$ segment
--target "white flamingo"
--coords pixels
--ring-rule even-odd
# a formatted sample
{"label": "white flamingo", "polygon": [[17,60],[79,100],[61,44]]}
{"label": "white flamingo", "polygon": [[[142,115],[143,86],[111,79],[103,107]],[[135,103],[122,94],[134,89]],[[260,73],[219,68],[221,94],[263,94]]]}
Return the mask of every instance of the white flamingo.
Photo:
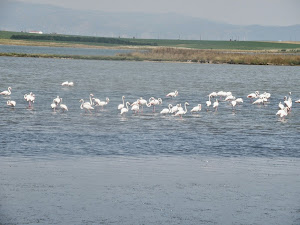
{"label": "white flamingo", "polygon": [[236,97],[231,95],[230,95],[226,97],[225,100],[226,101],[231,101],[236,99]]}
{"label": "white flamingo", "polygon": [[218,93],[217,91],[217,96],[220,96],[220,101],[222,98],[223,97],[227,97],[228,95],[228,93],[224,91],[219,91]]}
{"label": "white flamingo", "polygon": [[276,115],[279,115],[282,119],[282,117],[287,116],[288,107],[284,107],[284,109],[281,109],[277,111]]}
{"label": "white flamingo", "polygon": [[179,105],[178,103],[177,105],[173,106],[170,111],[170,113],[176,113],[178,111]]}
{"label": "white flamingo", "polygon": [[296,100],[295,103],[300,103],[300,99],[298,100]]}
{"label": "white flamingo", "polygon": [[235,100],[237,104],[242,103],[243,103],[243,99],[242,98],[238,98]]}
{"label": "white flamingo", "polygon": [[186,106],[190,104],[187,102],[185,102],[184,106],[185,104],[185,110],[180,110],[176,112],[175,116],[180,116],[182,118],[183,115],[186,114],[187,110],[187,107]]}
{"label": "white flamingo", "polygon": [[234,110],[237,103],[236,100],[232,100],[234,101],[231,101],[232,109]]}
{"label": "white flamingo", "polygon": [[193,108],[191,111],[191,113],[196,112],[197,112],[201,111],[202,107],[201,104],[197,104],[199,105],[194,107]]}
{"label": "white flamingo", "polygon": [[84,102],[84,100],[82,99],[78,102],[81,102],[81,106],[80,107],[81,109],[85,109],[86,113],[88,110],[91,114],[93,112],[89,111],[95,109],[91,106],[90,102]]}
{"label": "white flamingo", "polygon": [[270,95],[272,94],[265,92],[264,93],[259,95],[260,98],[263,98],[268,99],[272,96]]}
{"label": "white flamingo", "polygon": [[128,112],[128,106],[131,104],[128,102],[126,102],[126,107],[123,107],[121,110],[120,114],[122,115]]}
{"label": "white flamingo", "polygon": [[32,106],[32,102],[33,104],[35,100],[35,93],[34,95],[31,91],[29,94],[25,94],[24,97],[25,100],[29,103],[29,107],[31,107]]}
{"label": "white flamingo", "polygon": [[141,97],[140,98],[138,101],[138,102],[141,106],[142,107],[141,112],[143,112],[143,106],[146,105],[147,105],[147,100],[146,100]]}
{"label": "white flamingo", "polygon": [[281,100],[278,105],[279,109],[283,110],[284,108],[284,106],[281,102]]}
{"label": "white flamingo", "polygon": [[287,99],[286,95],[284,99],[284,104],[288,109],[286,110],[290,111],[292,106],[292,99],[290,97]]}
{"label": "white flamingo", "polygon": [[178,91],[176,89],[176,91],[168,93],[166,96],[167,97],[176,97],[178,95]]}
{"label": "white flamingo", "polygon": [[134,104],[133,106],[132,104],[131,110],[134,111],[135,115],[139,110],[139,104]]}
{"label": "white flamingo", "polygon": [[210,99],[210,95],[209,98],[209,99],[210,100],[206,101],[207,111],[208,109],[211,105],[212,104]]}
{"label": "white flamingo", "polygon": [[52,101],[58,105],[60,103],[61,99],[58,95],[57,97]]}
{"label": "white flamingo", "polygon": [[259,96],[259,91],[255,91],[255,93],[252,93],[246,96],[248,97],[246,98],[250,98],[252,102],[253,100],[253,98],[258,98]]}
{"label": "white flamingo", "polygon": [[215,92],[213,92],[209,94],[210,97],[214,97],[213,98],[218,96],[219,95]]}
{"label": "white flamingo", "polygon": [[153,112],[155,112],[155,106],[158,105],[162,104],[162,99],[160,98],[156,99],[153,97],[152,96],[149,100],[149,104],[148,102],[147,107],[149,107],[153,106]]}
{"label": "white flamingo", "polygon": [[54,101],[53,99],[53,102],[50,104],[52,105],[50,105],[54,112],[55,112],[55,111],[57,107],[57,105]]}
{"label": "white flamingo", "polygon": [[12,88],[10,87],[9,86],[7,91],[2,91],[0,94],[0,95],[4,95],[7,96],[11,95],[11,92]]}
{"label": "white flamingo", "polygon": [[267,101],[266,100],[265,98],[260,98],[258,99],[251,104],[263,104]]}
{"label": "white flamingo", "polygon": [[181,104],[178,105],[178,110],[176,111],[181,111],[182,110],[183,111],[184,110]]}
{"label": "white flamingo", "polygon": [[63,113],[64,111],[68,111],[68,107],[64,104],[62,104],[62,98],[59,100],[61,100],[60,103],[60,108],[62,109]]}
{"label": "white flamingo", "polygon": [[125,96],[122,96],[122,98],[123,104],[119,104],[118,106],[118,110],[120,110],[125,107],[125,101],[124,103]]}
{"label": "white flamingo", "polygon": [[218,109],[219,103],[217,98],[216,100],[213,104],[213,109],[214,107],[216,112]]}
{"label": "white flamingo", "polygon": [[170,104],[169,103],[168,108],[164,108],[164,109],[160,111],[160,114],[167,114],[171,112],[171,109],[172,105]]}
{"label": "white flamingo", "polygon": [[16,106],[16,102],[11,100],[8,100],[7,103],[8,106],[15,107]]}
{"label": "white flamingo", "polygon": [[94,102],[96,102],[96,106],[101,106],[103,110],[103,107],[108,104],[110,100],[108,99],[110,98],[106,97],[106,101],[100,101],[100,99],[97,99],[93,98]]}
{"label": "white flamingo", "polygon": [[68,83],[70,82],[66,81],[60,84],[63,86],[68,86],[70,84]]}

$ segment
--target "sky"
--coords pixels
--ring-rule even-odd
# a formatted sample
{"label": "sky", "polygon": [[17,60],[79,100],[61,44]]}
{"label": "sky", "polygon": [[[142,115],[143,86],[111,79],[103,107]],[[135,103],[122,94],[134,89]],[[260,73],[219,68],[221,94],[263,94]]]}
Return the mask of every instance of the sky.
{"label": "sky", "polygon": [[219,22],[223,22],[238,25],[259,25],[286,26],[300,24],[300,15],[299,11],[300,7],[300,0],[104,0],[86,0],[82,1],[72,0],[19,0],[19,1],[31,3],[48,4],[68,8],[75,9],[96,10],[108,12],[133,12],[156,13],[174,13],[207,19]]}

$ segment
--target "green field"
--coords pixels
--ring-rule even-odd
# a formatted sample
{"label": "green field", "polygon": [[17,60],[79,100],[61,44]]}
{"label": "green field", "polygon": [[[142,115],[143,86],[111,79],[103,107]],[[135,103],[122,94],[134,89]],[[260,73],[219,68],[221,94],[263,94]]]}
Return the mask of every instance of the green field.
{"label": "green field", "polygon": [[[219,49],[226,50],[240,50],[269,51],[273,50],[278,51],[300,51],[300,43],[292,43],[270,42],[248,41],[222,41],[200,40],[176,40],[154,39],[146,39],[112,38],[105,38],[85,36],[66,35],[48,34],[31,34],[20,32],[0,31],[0,41],[5,39],[7,41],[4,43],[9,43],[10,40],[13,45],[15,39],[10,39],[14,35],[22,35],[16,40],[21,40],[26,41],[30,44],[34,45],[34,43],[50,43],[81,44],[91,46],[127,47],[133,46],[146,47],[152,46],[171,47],[191,48],[196,49],[211,49],[215,50]],[[58,40],[48,40],[44,39],[48,36],[53,37],[53,38]],[[96,39],[106,40],[103,42],[95,42]],[[30,36],[33,38],[32,40],[28,37],[24,38],[24,34]],[[64,37],[64,40],[59,40],[58,41],[59,37]],[[85,41],[78,41],[83,40]]]}

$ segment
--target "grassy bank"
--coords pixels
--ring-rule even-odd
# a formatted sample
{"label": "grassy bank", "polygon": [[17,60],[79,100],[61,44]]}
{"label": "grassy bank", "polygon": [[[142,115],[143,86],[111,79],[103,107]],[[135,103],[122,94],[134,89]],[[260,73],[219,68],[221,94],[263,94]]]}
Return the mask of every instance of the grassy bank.
{"label": "grassy bank", "polygon": [[159,61],[180,62],[209,63],[220,64],[235,64],[258,65],[300,65],[300,43],[263,42],[247,41],[220,41],[180,40],[138,39],[114,38],[103,38],[68,35],[51,35],[47,34],[43,35],[37,34],[32,35],[27,33],[0,31],[0,45],[22,45],[37,46],[60,47],[97,48],[113,48],[148,49],[149,51],[140,52],[135,52],[113,56],[91,56],[69,55],[34,54],[12,53],[1,53],[0,47],[0,56],[23,57],[63,58],[75,59],[100,60]]}
{"label": "grassy bank", "polygon": [[159,61],[189,62],[201,63],[228,64],[235,64],[258,65],[300,65],[300,55],[285,54],[265,53],[244,53],[228,52],[212,50],[199,50],[189,49],[167,48],[156,48],[146,52],[136,52],[125,54],[120,55],[132,58],[136,58],[140,60]]}
{"label": "grassy bank", "polygon": [[[0,44],[13,45],[53,46],[62,47],[93,47],[97,48],[104,47],[111,48],[109,47],[120,48],[143,48],[168,47],[185,48],[196,49],[218,50],[239,51],[257,51],[300,52],[300,43],[298,42],[291,43],[279,42],[270,42],[248,41],[224,41],[202,40],[184,40],[150,39],[114,38],[91,37],[74,35],[42,34],[30,34],[22,32],[18,32],[0,31]],[[12,39],[17,37],[19,39]]]}
{"label": "grassy bank", "polygon": [[115,56],[91,56],[69,55],[61,55],[39,54],[11,53],[0,53],[0,56],[21,57],[57,58],[75,59],[98,60],[116,60],[139,61],[152,61],[175,62],[205,63],[222,64],[234,64],[257,65],[279,65],[300,66],[300,55],[280,54],[271,54],[253,53],[249,54],[241,53],[230,53],[221,51],[207,50],[180,49],[174,48],[157,48],[149,51],[143,52],[135,52],[123,54],[119,54]]}

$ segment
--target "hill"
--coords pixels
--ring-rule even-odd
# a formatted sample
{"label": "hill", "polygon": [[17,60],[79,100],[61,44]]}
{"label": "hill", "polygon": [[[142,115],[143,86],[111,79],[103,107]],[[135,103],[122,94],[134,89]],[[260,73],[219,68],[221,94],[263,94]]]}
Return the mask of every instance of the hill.
{"label": "hill", "polygon": [[285,27],[279,26],[260,26],[256,25],[250,26],[240,26],[223,23],[171,13],[160,14],[140,13],[110,13],[98,11],[76,10],[72,10],[64,8],[46,5],[4,0],[1,6],[5,6],[0,12],[0,30],[29,31],[42,31],[45,33],[52,33],[84,35],[107,37],[139,38],[140,39],[170,39],[193,40],[243,40],[250,41],[255,40],[278,41],[299,41],[300,37],[300,25],[290,26]]}

